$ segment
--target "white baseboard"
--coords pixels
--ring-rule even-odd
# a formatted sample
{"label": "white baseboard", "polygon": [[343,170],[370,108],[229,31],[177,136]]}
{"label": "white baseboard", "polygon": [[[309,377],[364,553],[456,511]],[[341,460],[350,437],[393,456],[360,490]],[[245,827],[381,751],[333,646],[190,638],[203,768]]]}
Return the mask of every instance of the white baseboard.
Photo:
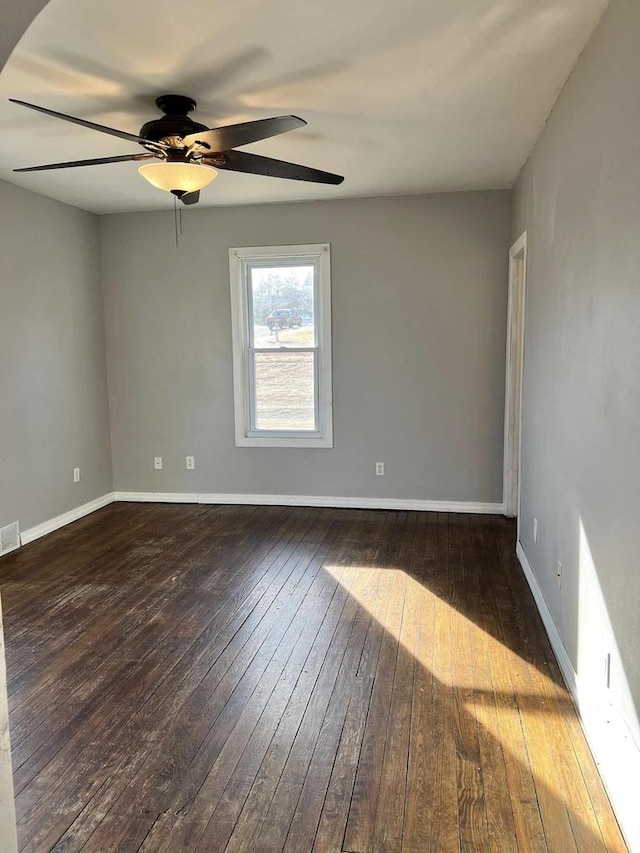
{"label": "white baseboard", "polygon": [[115,501],[120,502],[139,502],[162,503],[199,503],[199,495],[196,493],[186,493],[136,492],[125,492],[117,491],[114,493]]}
{"label": "white baseboard", "polygon": [[518,542],[516,552],[536,603],[567,686],[578,709],[583,729],[626,841],[631,851],[640,851],[640,819],[637,796],[637,781],[640,777],[640,751],[625,721],[613,704],[603,704],[601,694],[596,694],[582,683],[574,669],[561,636],[545,600],[544,596],[522,546]]}
{"label": "white baseboard", "polygon": [[565,681],[570,691],[574,696],[577,686],[577,677],[561,636],[549,609],[540,587],[521,545],[518,541],[516,548],[516,553],[538,608]]}
{"label": "white baseboard", "polygon": [[117,491],[108,493],[96,499],[40,524],[21,531],[20,538],[23,545],[33,541],[81,518],[113,502],[187,503],[247,505],[308,506],[315,507],[405,510],[480,514],[502,514],[503,504],[447,501],[425,501],[410,499],[361,498],[343,497],[287,495],[172,493],[154,492],[127,492]]}
{"label": "white baseboard", "polygon": [[248,505],[302,506],[336,508],[378,509],[407,510],[480,514],[502,514],[503,504],[491,503],[444,501],[429,501],[410,499],[342,497],[328,496],[245,494],[219,494],[115,492],[115,501],[188,503]]}
{"label": "white baseboard", "polygon": [[115,498],[113,491],[49,520],[25,530],[21,531],[20,537],[23,545],[33,541],[81,518],[96,511],[113,502]]}

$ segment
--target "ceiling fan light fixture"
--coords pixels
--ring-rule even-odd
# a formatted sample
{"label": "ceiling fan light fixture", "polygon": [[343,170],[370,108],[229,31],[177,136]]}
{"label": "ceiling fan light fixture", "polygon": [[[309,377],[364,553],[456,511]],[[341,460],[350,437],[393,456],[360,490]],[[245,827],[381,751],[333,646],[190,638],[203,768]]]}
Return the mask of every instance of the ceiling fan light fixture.
{"label": "ceiling fan light fixture", "polygon": [[211,167],[193,163],[177,162],[146,163],[138,168],[139,174],[155,187],[170,192],[177,192],[181,194],[196,192],[211,183],[217,176],[217,171]]}

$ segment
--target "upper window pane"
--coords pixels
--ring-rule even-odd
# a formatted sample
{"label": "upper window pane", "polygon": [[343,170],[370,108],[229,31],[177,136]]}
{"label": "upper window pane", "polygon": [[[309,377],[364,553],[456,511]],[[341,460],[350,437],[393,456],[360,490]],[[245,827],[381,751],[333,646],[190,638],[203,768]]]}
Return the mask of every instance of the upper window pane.
{"label": "upper window pane", "polygon": [[250,317],[251,344],[255,349],[315,347],[317,339],[315,317],[315,265],[293,266],[274,265],[270,266],[256,265],[249,267]]}

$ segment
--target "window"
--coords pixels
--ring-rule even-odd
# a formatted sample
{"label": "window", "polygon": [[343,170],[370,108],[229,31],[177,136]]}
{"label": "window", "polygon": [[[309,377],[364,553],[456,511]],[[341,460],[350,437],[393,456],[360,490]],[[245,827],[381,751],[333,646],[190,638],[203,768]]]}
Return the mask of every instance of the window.
{"label": "window", "polygon": [[332,447],[330,260],[329,244],[316,245],[230,249],[236,445],[241,446],[288,447]]}

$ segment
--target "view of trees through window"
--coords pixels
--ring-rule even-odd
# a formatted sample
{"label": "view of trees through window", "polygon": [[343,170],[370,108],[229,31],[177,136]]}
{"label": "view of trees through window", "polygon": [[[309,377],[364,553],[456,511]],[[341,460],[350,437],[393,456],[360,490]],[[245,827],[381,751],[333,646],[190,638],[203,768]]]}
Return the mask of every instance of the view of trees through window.
{"label": "view of trees through window", "polygon": [[292,431],[314,431],[317,427],[315,380],[316,338],[314,308],[314,265],[280,267],[253,267],[250,274],[251,324],[251,345],[253,350],[254,428],[259,430]]}
{"label": "view of trees through window", "polygon": [[253,346],[258,349],[276,346],[313,347],[315,343],[314,316],[314,266],[301,266],[299,267],[260,267],[251,269],[252,328]]}

